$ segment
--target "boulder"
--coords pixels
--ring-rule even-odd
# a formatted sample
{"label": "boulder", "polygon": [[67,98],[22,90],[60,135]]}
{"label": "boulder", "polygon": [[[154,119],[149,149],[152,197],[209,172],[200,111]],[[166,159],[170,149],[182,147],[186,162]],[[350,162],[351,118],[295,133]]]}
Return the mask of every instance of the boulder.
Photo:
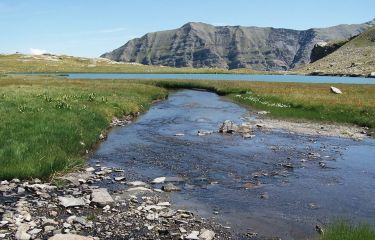
{"label": "boulder", "polygon": [[238,126],[231,121],[229,120],[225,120],[221,126],[219,130],[219,132],[224,133],[233,133],[237,131],[238,130]]}
{"label": "boulder", "polygon": [[371,72],[370,75],[370,77],[375,77],[375,72]]}
{"label": "boulder", "polygon": [[331,86],[330,89],[332,93],[338,94],[342,94],[342,91],[339,89],[335,87]]}
{"label": "boulder", "polygon": [[83,236],[72,234],[58,234],[54,235],[55,236],[49,238],[49,240],[94,240],[94,238],[90,237]]}
{"label": "boulder", "polygon": [[92,192],[91,197],[91,201],[95,204],[99,205],[100,206],[104,206],[113,203],[114,201],[110,194],[109,194],[107,189],[103,188],[98,188],[100,189],[94,189]]}

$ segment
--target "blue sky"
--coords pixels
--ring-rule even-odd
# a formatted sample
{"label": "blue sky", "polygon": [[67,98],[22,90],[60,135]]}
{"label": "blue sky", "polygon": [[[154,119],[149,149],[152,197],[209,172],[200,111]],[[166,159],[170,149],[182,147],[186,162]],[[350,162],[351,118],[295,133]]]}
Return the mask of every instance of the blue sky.
{"label": "blue sky", "polygon": [[92,57],[96,57],[105,52],[116,48],[122,45],[131,38],[139,37],[148,32],[177,28],[188,22],[202,22],[219,25],[267,26],[300,29],[331,26],[343,23],[362,23],[375,18],[375,0],[316,0],[312,1],[300,0],[0,0],[0,53],[24,52],[29,53],[31,49],[43,49],[52,53]]}

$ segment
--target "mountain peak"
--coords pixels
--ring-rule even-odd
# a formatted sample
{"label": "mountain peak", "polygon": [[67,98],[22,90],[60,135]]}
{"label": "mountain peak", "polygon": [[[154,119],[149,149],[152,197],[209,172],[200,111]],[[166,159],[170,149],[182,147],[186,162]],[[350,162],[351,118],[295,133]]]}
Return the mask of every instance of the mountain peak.
{"label": "mountain peak", "polygon": [[206,23],[200,22],[187,22],[189,23],[185,23],[181,28],[196,28],[209,27],[213,27],[215,26]]}

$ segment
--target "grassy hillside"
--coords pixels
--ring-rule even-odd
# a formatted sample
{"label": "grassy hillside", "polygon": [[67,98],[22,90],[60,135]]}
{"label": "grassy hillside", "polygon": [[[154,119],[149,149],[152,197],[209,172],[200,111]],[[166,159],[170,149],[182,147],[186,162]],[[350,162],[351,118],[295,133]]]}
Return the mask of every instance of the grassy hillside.
{"label": "grassy hillside", "polygon": [[334,52],[327,56],[311,64],[305,66],[297,70],[297,72],[331,74],[354,75],[364,75],[369,76],[372,72],[375,76],[375,27],[372,28],[350,41],[340,48]]}
{"label": "grassy hillside", "polygon": [[0,73],[11,73],[22,72],[35,73],[42,72],[57,73],[80,72],[97,72],[130,73],[249,73],[247,74],[261,73],[248,69],[242,69],[230,70],[214,68],[178,68],[159,66],[151,66],[134,63],[120,63],[102,58],[95,58],[93,59],[68,56],[42,55],[34,55],[12,54],[10,55],[0,55]]}

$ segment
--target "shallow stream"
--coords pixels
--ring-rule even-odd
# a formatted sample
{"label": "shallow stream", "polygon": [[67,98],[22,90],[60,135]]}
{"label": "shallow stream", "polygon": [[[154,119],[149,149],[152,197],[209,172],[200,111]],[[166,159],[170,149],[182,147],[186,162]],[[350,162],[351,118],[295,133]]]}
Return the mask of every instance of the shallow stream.
{"label": "shallow stream", "polygon": [[[282,130],[265,130],[261,128],[255,130],[255,138],[244,139],[239,135],[224,135],[216,132],[221,123],[228,119],[238,123],[256,120],[256,115],[247,109],[211,93],[200,91],[184,90],[172,93],[168,100],[156,104],[145,114],[130,126],[114,128],[109,135],[107,141],[103,142],[91,159],[92,164],[100,161],[106,166],[124,168],[129,180],[149,181],[159,176],[177,177],[175,184],[183,189],[179,193],[170,193],[171,200],[179,207],[184,207],[196,212],[203,217],[212,218],[239,233],[255,232],[262,236],[286,239],[309,239],[316,235],[315,224],[323,225],[335,219],[349,219],[356,222],[365,221],[375,226],[375,141],[371,139],[360,141],[330,137],[323,137],[292,134]],[[197,136],[198,131],[214,131],[207,136]],[[185,136],[174,136],[182,132]],[[121,189],[127,186],[115,186]]]}

